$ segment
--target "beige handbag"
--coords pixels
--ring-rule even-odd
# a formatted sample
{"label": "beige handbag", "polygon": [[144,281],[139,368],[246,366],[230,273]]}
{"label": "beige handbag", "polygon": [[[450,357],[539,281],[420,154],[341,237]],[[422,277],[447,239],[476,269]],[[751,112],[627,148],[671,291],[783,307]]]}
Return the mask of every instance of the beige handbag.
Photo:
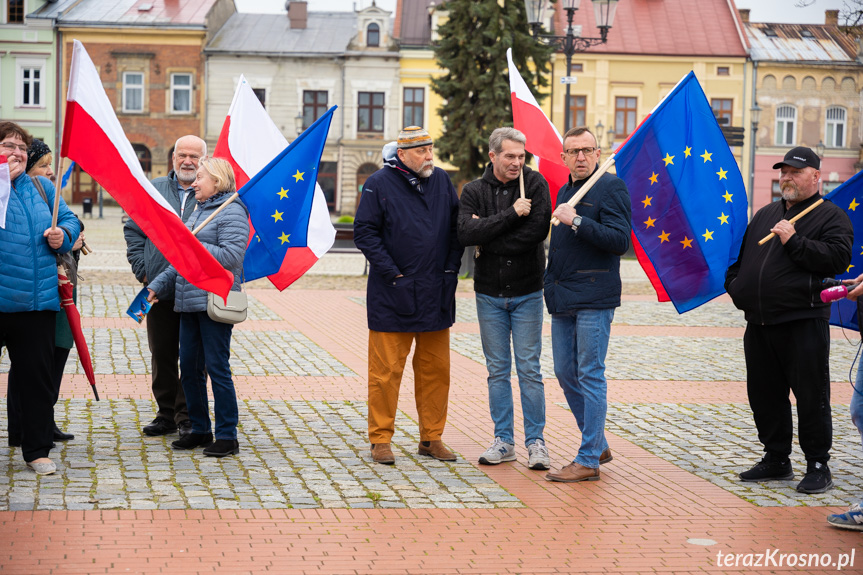
{"label": "beige handbag", "polygon": [[209,318],[217,322],[231,324],[236,324],[244,321],[247,317],[247,307],[248,303],[246,293],[242,291],[238,292],[232,290],[228,295],[226,303],[221,297],[209,292],[207,296],[207,311]]}

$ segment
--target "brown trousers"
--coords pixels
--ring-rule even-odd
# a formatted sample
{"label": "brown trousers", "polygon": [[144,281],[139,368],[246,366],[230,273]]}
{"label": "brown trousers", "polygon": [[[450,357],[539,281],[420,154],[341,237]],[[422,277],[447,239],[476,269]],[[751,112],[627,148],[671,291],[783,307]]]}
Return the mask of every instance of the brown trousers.
{"label": "brown trousers", "polygon": [[390,443],[393,435],[400,385],[407,357],[415,339],[416,345],[412,364],[414,369],[416,406],[419,418],[420,441],[440,440],[444,429],[447,414],[450,373],[449,329],[432,332],[381,332],[370,330],[368,363],[369,377],[368,417],[370,443]]}

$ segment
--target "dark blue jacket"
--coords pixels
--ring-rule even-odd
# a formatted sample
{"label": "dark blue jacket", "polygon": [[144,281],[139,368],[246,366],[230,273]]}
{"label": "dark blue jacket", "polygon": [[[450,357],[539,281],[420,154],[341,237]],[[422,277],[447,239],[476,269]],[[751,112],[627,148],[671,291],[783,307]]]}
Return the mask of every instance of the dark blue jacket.
{"label": "dark blue jacket", "polygon": [[370,263],[367,293],[367,310],[369,329],[384,332],[420,332],[437,331],[448,328],[453,324],[455,316],[455,293],[463,248],[457,240],[458,195],[446,172],[436,167],[428,179],[421,179],[396,158],[389,158],[382,169],[371,175],[365,183],[354,223],[354,241]]}
{"label": "dark blue jacket", "polygon": [[[604,309],[618,307],[620,303],[621,283],[619,270],[620,256],[627,251],[631,232],[631,208],[629,194],[624,181],[606,172],[575,207],[577,214],[583,217],[577,234],[570,227],[562,224],[552,227],[547,269],[544,282],[545,298],[549,313],[553,314],[582,309]],[[563,203],[575,195],[588,178],[575,182],[571,181],[558,192],[556,205]]]}

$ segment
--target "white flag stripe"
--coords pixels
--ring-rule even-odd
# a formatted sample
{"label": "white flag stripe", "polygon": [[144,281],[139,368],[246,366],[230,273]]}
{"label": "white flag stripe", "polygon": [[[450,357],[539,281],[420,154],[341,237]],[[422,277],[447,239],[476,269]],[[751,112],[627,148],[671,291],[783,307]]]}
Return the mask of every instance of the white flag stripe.
{"label": "white flag stripe", "polygon": [[0,164],[0,228],[6,229],[5,228],[6,217],[11,190],[11,179],[8,165],[5,161]]}
{"label": "white flag stripe", "polygon": [[[539,109],[541,109],[538,103],[515,66],[512,57],[512,49],[508,47],[507,52],[508,69],[509,73],[511,90],[513,91],[518,99]],[[562,137],[552,122],[546,117],[547,122],[562,143]]]}
{"label": "white flag stripe", "polygon": [[[245,78],[241,75],[229,112],[231,126],[228,136],[228,142],[232,157],[250,179],[273,160],[279,153],[287,147],[288,143],[258,100]],[[252,126],[256,132],[252,135],[248,134],[245,130]]]}
{"label": "white flag stripe", "polygon": [[174,216],[179,218],[167,201],[153,186],[144,174],[137,156],[113,111],[114,107],[106,95],[103,85],[95,66],[80,41],[74,40],[71,66],[71,70],[77,70],[76,74],[69,74],[71,78],[66,100],[76,102],[103,130],[119,152],[129,171],[154,201]]}

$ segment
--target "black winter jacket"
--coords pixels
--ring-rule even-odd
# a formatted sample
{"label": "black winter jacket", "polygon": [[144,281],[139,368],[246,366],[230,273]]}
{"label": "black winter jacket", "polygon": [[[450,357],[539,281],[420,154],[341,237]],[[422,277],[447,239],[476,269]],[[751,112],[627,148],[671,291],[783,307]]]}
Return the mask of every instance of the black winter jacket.
{"label": "black winter jacket", "polygon": [[518,178],[503,184],[494,176],[492,164],[488,164],[482,177],[465,185],[462,190],[458,220],[458,236],[460,244],[481,246],[475,258],[474,287],[476,292],[495,297],[518,297],[542,290],[545,262],[544,239],[548,236],[551,213],[551,205],[548,184],[542,175],[524,166],[525,197],[531,200],[530,213],[524,217],[518,216],[513,205],[520,195]]}
{"label": "black winter jacket", "polygon": [[726,274],[725,288],[737,308],[743,310],[747,321],[763,325],[772,325],[800,319],[815,318],[829,319],[831,305],[820,302],[821,280],[845,272],[852,258],[853,227],[846,213],[828,200],[794,223],[796,233],[783,245],[777,236],[759,247],[758,242],[770,233],[770,229],[782,219],[789,220],[819,199],[817,194],[787,209],[785,201],[777,201],[760,209],[755,215],[747,228],[737,261],[730,266]]}

